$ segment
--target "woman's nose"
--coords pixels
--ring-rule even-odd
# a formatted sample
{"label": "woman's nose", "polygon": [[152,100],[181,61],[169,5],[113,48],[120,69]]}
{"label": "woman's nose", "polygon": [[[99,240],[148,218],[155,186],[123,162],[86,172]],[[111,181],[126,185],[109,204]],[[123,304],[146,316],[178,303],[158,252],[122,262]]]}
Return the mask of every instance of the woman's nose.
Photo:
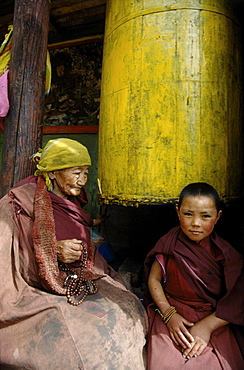
{"label": "woman's nose", "polygon": [[85,185],[87,181],[87,176],[83,175],[80,175],[77,182],[78,182],[79,185]]}

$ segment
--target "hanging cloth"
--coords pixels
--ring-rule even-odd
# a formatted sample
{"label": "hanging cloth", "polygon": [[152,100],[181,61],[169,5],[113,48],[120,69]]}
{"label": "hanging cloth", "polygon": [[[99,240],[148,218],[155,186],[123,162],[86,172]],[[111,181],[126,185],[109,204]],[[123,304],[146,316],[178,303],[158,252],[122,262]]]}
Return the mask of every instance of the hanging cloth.
{"label": "hanging cloth", "polygon": [[[0,117],[5,117],[7,114],[9,110],[8,87],[8,74],[9,70],[10,54],[12,38],[13,26],[9,26],[8,29],[9,32],[5,35],[5,38],[3,42],[0,47]],[[3,122],[1,119],[1,129],[3,129]]]}
{"label": "hanging cloth", "polygon": [[8,32],[9,31],[5,36],[5,38],[3,42],[0,47],[0,75],[1,77],[8,68],[9,70],[11,44],[12,44],[12,39],[13,27],[11,24],[8,28]]}
{"label": "hanging cloth", "polygon": [[[9,68],[11,52],[12,37],[13,31],[13,25],[10,25],[8,28],[9,33],[5,35],[5,38],[3,42],[0,47],[0,76]],[[49,93],[51,85],[51,65],[49,52],[47,51],[46,71],[46,75],[45,92],[47,95]]]}
{"label": "hanging cloth", "polygon": [[[4,40],[0,47],[0,117],[5,117],[8,113],[10,105],[9,106],[8,91],[8,76],[9,68],[11,53],[11,49],[13,29],[13,25],[8,26],[8,32],[5,36]],[[51,85],[51,65],[49,52],[47,50],[46,73],[45,90],[45,94],[49,94]],[[3,130],[4,128],[3,121],[4,120],[0,119],[0,129]]]}
{"label": "hanging cloth", "polygon": [[8,74],[9,70],[6,70],[0,77],[0,117],[5,117],[7,114],[9,110],[9,106],[8,91]]}

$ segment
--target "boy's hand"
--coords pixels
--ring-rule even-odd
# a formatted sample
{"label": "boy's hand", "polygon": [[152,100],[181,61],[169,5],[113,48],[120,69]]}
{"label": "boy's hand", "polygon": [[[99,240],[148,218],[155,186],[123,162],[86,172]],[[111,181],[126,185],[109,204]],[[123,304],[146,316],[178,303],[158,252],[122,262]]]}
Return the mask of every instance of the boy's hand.
{"label": "boy's hand", "polygon": [[167,326],[171,338],[175,344],[180,346],[184,349],[191,349],[193,345],[194,339],[193,335],[190,332],[187,328],[188,327],[192,327],[194,324],[185,319],[180,315],[177,313],[172,316],[172,317],[167,324]]}
{"label": "boy's hand", "polygon": [[205,325],[200,321],[193,326],[194,327],[189,328],[189,332],[190,332],[194,339],[194,343],[193,343],[191,348],[188,348],[183,351],[183,356],[186,358],[190,358],[199,356],[207,345],[208,345],[210,339],[211,333],[211,332],[207,326]]}

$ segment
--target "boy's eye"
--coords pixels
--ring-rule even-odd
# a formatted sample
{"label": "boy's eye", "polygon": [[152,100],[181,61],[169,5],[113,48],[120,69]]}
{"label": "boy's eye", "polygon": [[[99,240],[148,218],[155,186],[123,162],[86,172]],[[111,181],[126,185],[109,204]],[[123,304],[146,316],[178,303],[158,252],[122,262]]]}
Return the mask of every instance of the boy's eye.
{"label": "boy's eye", "polygon": [[191,213],[185,212],[184,215],[187,216],[191,216]]}
{"label": "boy's eye", "polygon": [[210,218],[212,216],[208,215],[204,215],[201,217],[206,218]]}

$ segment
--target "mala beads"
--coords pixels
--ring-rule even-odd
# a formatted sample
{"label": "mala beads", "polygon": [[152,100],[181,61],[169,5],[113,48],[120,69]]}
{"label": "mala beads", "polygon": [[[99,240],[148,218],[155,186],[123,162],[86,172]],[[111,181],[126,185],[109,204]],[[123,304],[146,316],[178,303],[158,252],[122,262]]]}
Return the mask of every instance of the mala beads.
{"label": "mala beads", "polygon": [[167,311],[163,315],[162,313],[158,308],[154,310],[157,312],[158,312],[162,320],[165,324],[167,324],[171,318],[176,312],[177,314],[177,311],[175,307],[174,306],[170,306]]}
{"label": "mala beads", "polygon": [[[69,269],[66,265],[62,264],[60,266],[60,270],[67,272],[67,276],[64,281],[64,285],[66,288],[66,295],[68,303],[74,306],[78,306],[84,301],[88,294],[95,294],[98,290],[94,282],[83,277],[84,268],[88,267],[87,266],[88,251],[84,245],[83,245],[82,254],[83,252],[82,264],[80,268],[76,270],[74,269]],[[73,296],[74,297],[78,297],[81,296],[81,297],[78,301],[74,300]]]}

